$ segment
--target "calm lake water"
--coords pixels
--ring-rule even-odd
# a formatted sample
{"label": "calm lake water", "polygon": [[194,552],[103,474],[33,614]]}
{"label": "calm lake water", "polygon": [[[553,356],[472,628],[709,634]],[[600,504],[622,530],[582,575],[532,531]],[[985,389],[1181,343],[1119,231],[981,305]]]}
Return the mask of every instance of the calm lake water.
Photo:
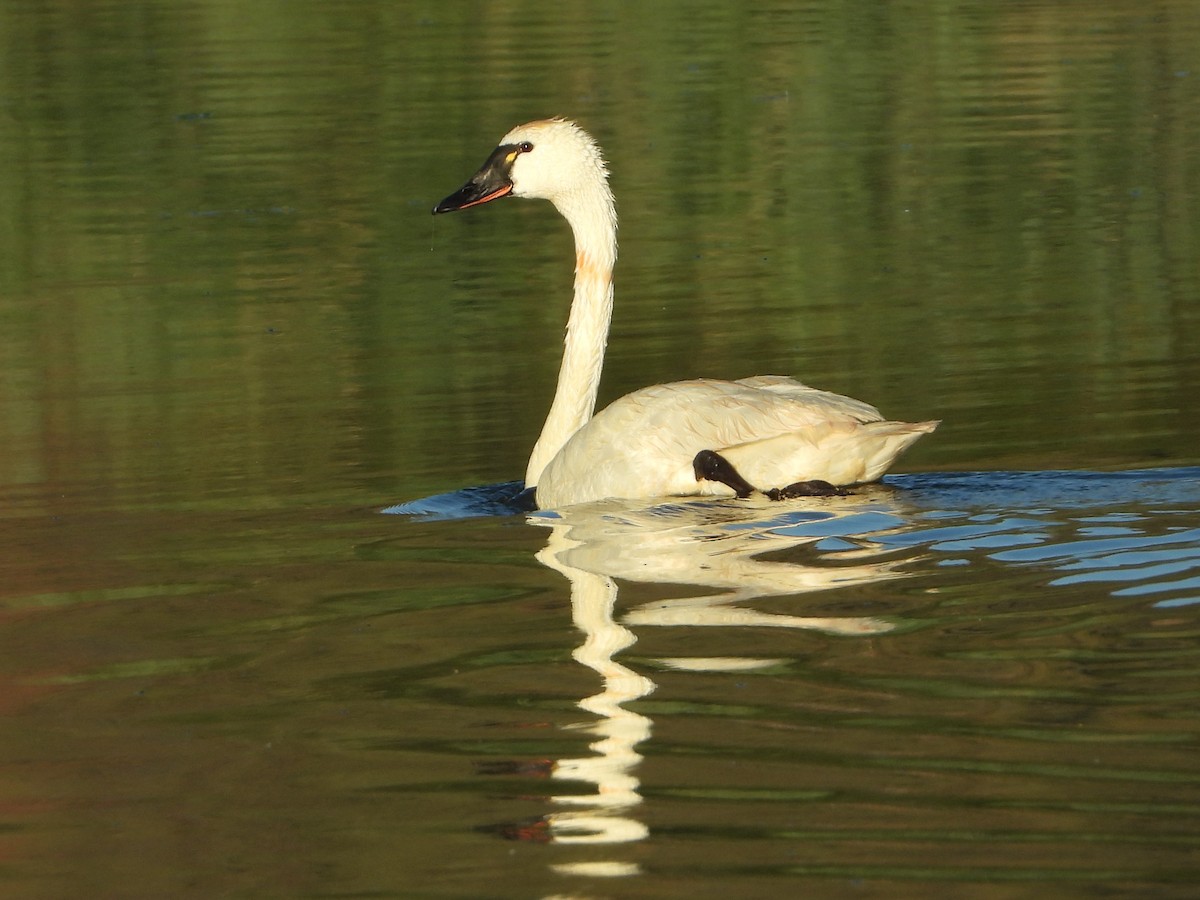
{"label": "calm lake water", "polygon": [[[6,897],[837,898],[1192,897],[1200,877],[1200,11],[1194,0],[1108,4],[875,2],[584,4],[16,2],[0,5],[0,894]],[[553,390],[574,262],[566,228],[547,204],[510,202],[433,220],[430,207],[464,182],[512,124],[557,113],[577,118],[606,148],[622,220],[617,306],[601,402],[653,381],[780,372],[873,402],[895,419],[944,419],[882,485],[812,501],[619,504],[522,515],[487,506],[495,485],[520,477]]]}

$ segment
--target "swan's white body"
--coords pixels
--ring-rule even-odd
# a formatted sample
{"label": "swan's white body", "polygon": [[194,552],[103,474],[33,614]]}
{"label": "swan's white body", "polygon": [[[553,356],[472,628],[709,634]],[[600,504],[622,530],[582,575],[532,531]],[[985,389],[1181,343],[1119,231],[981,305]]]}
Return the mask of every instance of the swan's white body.
{"label": "swan's white body", "polygon": [[733,489],[717,481],[697,480],[691,463],[699,451],[712,448],[733,465],[744,479],[761,489],[780,488],[798,481],[822,480],[838,486],[878,481],[902,450],[936,426],[932,423],[913,424],[884,421],[876,409],[853,399],[807,387],[792,379],[778,376],[760,376],[737,381],[695,380],[647,387],[618,399],[570,437],[536,481],[538,504],[548,509],[608,497],[634,498],[673,495],[733,496]]}
{"label": "swan's white body", "polygon": [[575,286],[556,394],[528,465],[525,483],[535,488],[539,507],[551,508],[604,499],[688,495],[733,496],[736,491],[720,482],[697,478],[692,462],[702,449],[718,452],[751,484],[763,491],[802,481],[822,480],[838,486],[876,481],[909,445],[938,426],[936,421],[911,424],[884,420],[877,409],[860,401],[808,387],[782,376],[758,376],[737,381],[698,380],[651,386],[624,396],[593,417],[612,309],[612,273],[616,258],[616,216],[603,159],[593,139],[571,122],[555,119],[528,123],[510,131],[471,182],[434,209],[435,213],[461,209],[508,195],[549,199],[572,226],[576,247]]}

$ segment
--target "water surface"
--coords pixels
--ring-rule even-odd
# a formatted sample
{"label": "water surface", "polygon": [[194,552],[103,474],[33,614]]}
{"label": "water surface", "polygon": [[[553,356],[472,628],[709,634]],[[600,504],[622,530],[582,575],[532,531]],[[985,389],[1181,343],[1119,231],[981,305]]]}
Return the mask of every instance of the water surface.
{"label": "water surface", "polygon": [[[1197,616],[1200,605],[1198,216],[1200,15],[1189,0],[1080,9],[1047,3],[588,4],[297,3],[257,7],[213,2],[9,3],[0,9],[0,888],[5,896],[842,897],[1190,896],[1200,875]],[[468,177],[512,124],[553,113],[577,117],[606,148],[622,220],[617,307],[601,401],[655,380],[777,372],[869,400],[897,419],[943,418],[885,484],[842,498],[792,503],[623,503],[530,516],[479,508],[491,485],[519,477],[550,398],[571,284],[571,240],[546,204],[508,202],[433,220],[428,209]]]}

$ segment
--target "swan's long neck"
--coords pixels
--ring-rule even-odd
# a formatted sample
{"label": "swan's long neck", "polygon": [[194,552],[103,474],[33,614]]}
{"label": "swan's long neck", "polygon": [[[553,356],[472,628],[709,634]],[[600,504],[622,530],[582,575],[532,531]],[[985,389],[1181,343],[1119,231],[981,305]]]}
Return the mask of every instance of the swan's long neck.
{"label": "swan's long neck", "polygon": [[555,206],[571,225],[575,240],[576,260],[574,295],[566,331],[564,352],[553,402],[529,461],[525,482],[528,487],[536,485],[544,469],[571,436],[591,418],[596,402],[612,310],[613,294],[612,273],[617,253],[616,234],[617,224],[613,199],[602,170],[597,168],[597,178],[578,190],[554,200]]}

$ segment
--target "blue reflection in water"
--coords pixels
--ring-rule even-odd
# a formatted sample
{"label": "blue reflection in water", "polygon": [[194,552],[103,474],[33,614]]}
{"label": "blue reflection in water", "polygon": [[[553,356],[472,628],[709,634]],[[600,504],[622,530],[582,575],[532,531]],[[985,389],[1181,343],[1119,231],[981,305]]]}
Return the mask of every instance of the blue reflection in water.
{"label": "blue reflection in water", "polygon": [[1147,469],[1108,473],[1080,471],[941,473],[887,476],[883,482],[904,489],[910,502],[923,508],[943,511],[940,515],[953,515],[956,506],[975,511],[985,509],[1022,510],[1032,515],[1074,508],[1173,504],[1175,508],[1195,510],[1200,504],[1200,466],[1166,469]]}
{"label": "blue reflection in water", "polygon": [[[1200,506],[1200,467],[1109,473],[1069,472],[976,474],[944,476],[899,476],[893,481],[910,486],[909,499],[924,504],[934,499],[959,510],[940,509],[936,517],[963,519],[963,525],[915,531],[889,539],[898,544],[918,543],[936,552],[985,551],[990,559],[1017,565],[1033,565],[1066,573],[1047,582],[1055,587],[1090,583],[1127,585],[1112,591],[1114,596],[1172,593],[1184,594],[1157,602],[1158,606],[1187,606],[1200,602],[1200,577],[1172,578],[1200,567],[1200,528],[1194,525]],[[1001,504],[1006,511],[1023,507],[1031,515],[1004,517],[993,509],[988,517],[977,511],[986,502]],[[1103,514],[1080,515],[1075,511],[1105,506]]]}
{"label": "blue reflection in water", "polygon": [[[1049,584],[1110,583],[1124,585],[1112,593],[1123,596],[1200,591],[1200,578],[1167,579],[1200,567],[1200,528],[1166,524],[1163,519],[1175,513],[1186,517],[1200,511],[1200,466],[1105,473],[1078,471],[943,473],[887,476],[881,485],[858,489],[862,500],[894,499],[898,508],[829,511],[826,504],[803,502],[763,508],[746,520],[725,521],[721,530],[802,539],[821,538],[815,549],[828,553],[853,550],[857,545],[845,539],[870,533],[879,545],[900,549],[919,548],[948,557],[936,563],[943,566],[970,566],[965,554],[984,553],[989,559],[1019,565],[1037,565],[1066,573]],[[520,481],[473,487],[391,506],[382,512],[435,519],[522,515]],[[701,519],[703,509],[726,510],[730,502],[678,500],[639,510],[643,525],[685,515]],[[1200,596],[1181,596],[1158,601],[1162,606],[1185,606],[1200,602]],[[556,513],[543,511],[534,519],[544,524]],[[613,516],[621,505],[600,504]]]}
{"label": "blue reflection in water", "polygon": [[381,510],[383,514],[405,515],[430,520],[458,520],[494,516],[522,515],[529,508],[521,501],[524,485],[520,480],[494,484],[475,486],[392,505]]}
{"label": "blue reflection in water", "polygon": [[[1021,511],[1028,515],[1044,515],[1068,509],[1131,506],[1164,506],[1193,511],[1200,507],[1200,466],[1105,473],[1082,471],[935,473],[886,476],[880,484],[897,489],[908,506],[918,509],[925,520],[968,518],[981,524],[1008,511]],[[520,514],[524,511],[519,498],[524,486],[519,480],[475,486],[389,506],[381,512],[433,519],[459,519]],[[780,525],[827,519],[809,510],[782,508],[775,520]],[[1079,517],[1080,522],[1114,523],[1139,521],[1139,512],[1109,512],[1100,517]],[[677,505],[691,505],[690,501],[679,501]]]}

